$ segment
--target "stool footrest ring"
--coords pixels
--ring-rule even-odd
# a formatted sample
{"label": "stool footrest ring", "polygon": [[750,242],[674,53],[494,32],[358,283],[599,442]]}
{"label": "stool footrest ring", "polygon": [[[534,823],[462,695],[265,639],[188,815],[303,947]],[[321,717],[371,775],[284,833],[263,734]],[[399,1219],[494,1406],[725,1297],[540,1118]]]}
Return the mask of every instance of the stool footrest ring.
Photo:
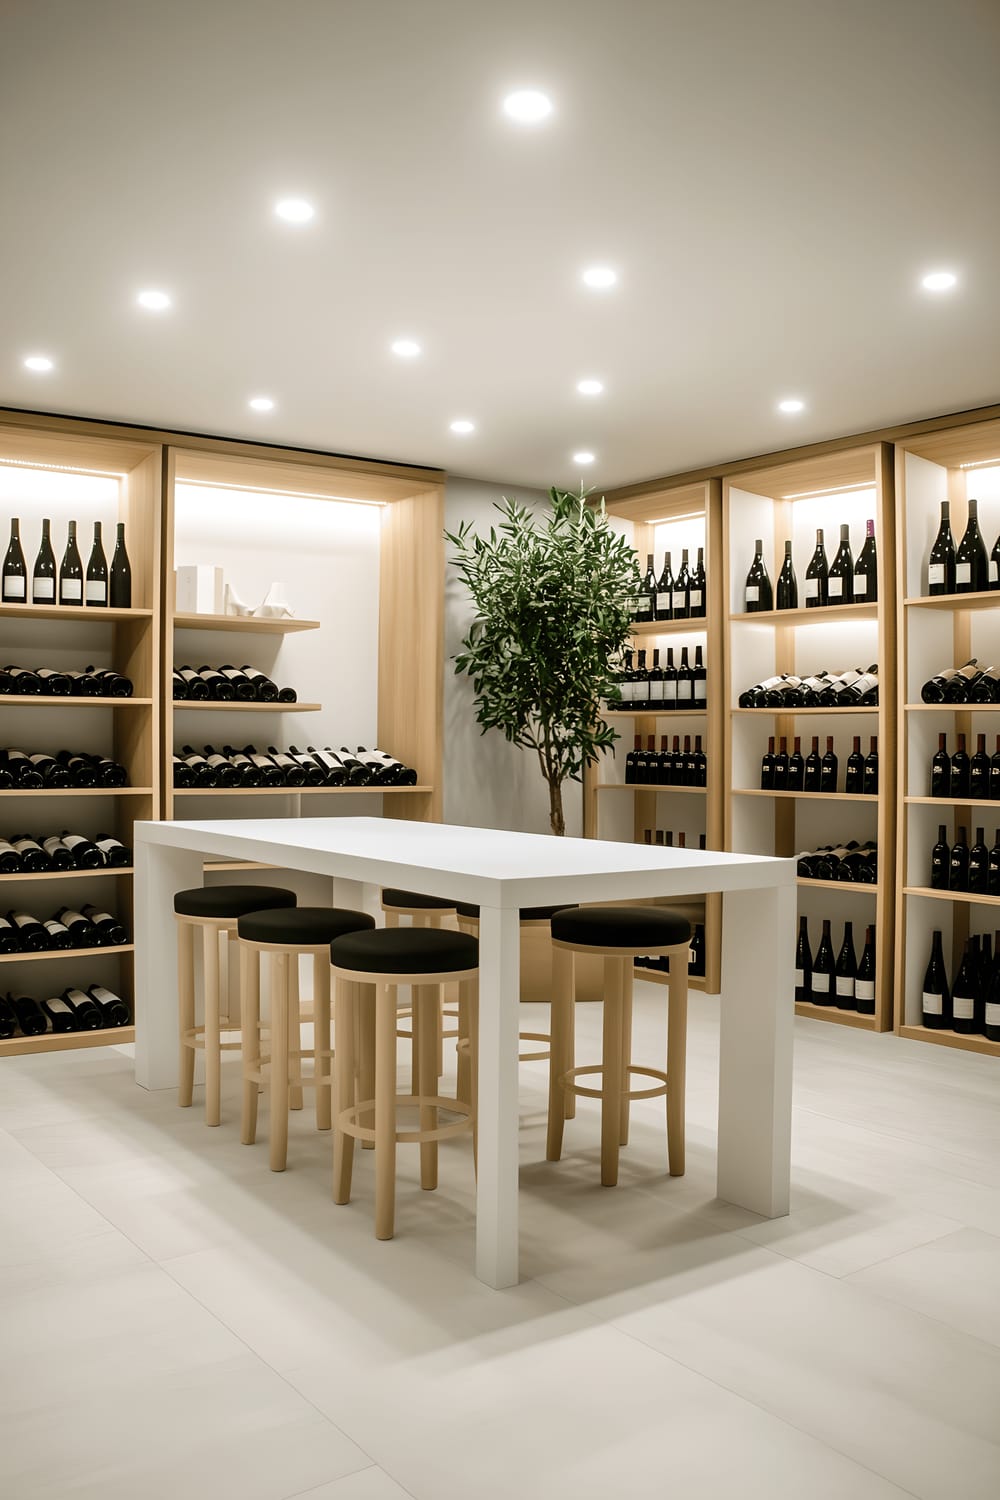
{"label": "stool footrest ring", "polygon": [[[446,1112],[460,1114],[459,1119],[432,1130],[396,1131],[395,1138],[398,1143],[426,1143],[469,1132],[473,1126],[472,1107],[454,1099],[438,1096],[401,1095],[395,1095],[396,1108],[433,1107]],[[336,1126],[342,1133],[362,1141],[375,1141],[375,1129],[357,1124],[359,1116],[366,1113],[374,1114],[375,1100],[367,1100],[341,1111],[337,1115]]]}
{"label": "stool footrest ring", "polygon": [[[637,1100],[664,1096],[668,1090],[668,1078],[665,1071],[649,1067],[629,1065],[626,1070],[629,1077],[636,1076],[647,1077],[660,1080],[659,1086],[649,1089],[623,1091],[623,1096],[633,1100]],[[562,1075],[559,1081],[563,1092],[579,1096],[601,1099],[605,1096],[601,1089],[594,1089],[574,1084],[572,1080],[578,1076],[603,1075],[604,1069],[602,1064],[574,1068]]]}

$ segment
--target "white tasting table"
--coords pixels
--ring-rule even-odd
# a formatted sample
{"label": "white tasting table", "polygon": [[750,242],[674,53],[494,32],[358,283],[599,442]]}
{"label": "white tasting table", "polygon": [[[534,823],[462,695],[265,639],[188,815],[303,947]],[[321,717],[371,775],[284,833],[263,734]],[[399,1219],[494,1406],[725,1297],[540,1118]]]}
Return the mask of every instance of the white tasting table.
{"label": "white tasting table", "polygon": [[136,1079],[151,1090],[176,1087],[178,1066],[176,937],[172,914],[175,891],[202,885],[204,857],[253,861],[331,877],[335,904],[359,906],[362,886],[392,886],[480,905],[480,1042],[476,1273],[488,1286],[506,1288],[518,1281],[518,1125],[519,907],[724,892],[719,1115],[717,1180],[719,1197],[769,1217],[785,1215],[789,1206],[795,887],[794,860],[665,848],[376,818],[320,818],[139,823],[135,825],[136,905]]}

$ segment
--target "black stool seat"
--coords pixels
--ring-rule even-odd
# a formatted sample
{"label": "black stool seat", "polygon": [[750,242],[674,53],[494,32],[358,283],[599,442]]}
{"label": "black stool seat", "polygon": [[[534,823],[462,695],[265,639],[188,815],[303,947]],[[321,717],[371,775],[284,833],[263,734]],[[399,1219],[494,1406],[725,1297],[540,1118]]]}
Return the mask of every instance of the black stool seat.
{"label": "black stool seat", "polygon": [[362,973],[421,974],[456,972],[477,968],[479,942],[467,934],[423,928],[383,928],[372,931],[357,932],[337,938],[331,945],[331,963],[337,967]]}
{"label": "black stool seat", "polygon": [[210,919],[236,919],[253,911],[278,908],[288,909],[296,906],[297,898],[295,892],[283,888],[264,885],[219,885],[194,888],[177,892],[174,899],[175,914]]}
{"label": "black stool seat", "polygon": [[429,910],[451,911],[456,903],[444,899],[395,888],[387,888],[382,890],[382,902],[386,907],[417,908]]}
{"label": "black stool seat", "polygon": [[690,941],[691,923],[667,908],[643,907],[587,907],[560,910],[552,919],[552,935],[555,940],[581,947],[593,947],[599,949],[622,949],[623,953],[633,952],[642,953],[648,948],[675,946]]}
{"label": "black stool seat", "polygon": [[238,937],[249,941],[294,947],[312,947],[323,946],[346,934],[375,928],[374,918],[365,913],[348,909],[307,907],[290,909],[281,908],[256,911],[240,917],[238,925]]}
{"label": "black stool seat", "polygon": [[[557,905],[522,908],[519,913],[519,919],[523,922],[538,922],[549,921],[559,911],[576,909],[574,904]],[[480,915],[480,908],[475,904],[457,901],[454,905],[458,915],[465,918],[478,920]]]}

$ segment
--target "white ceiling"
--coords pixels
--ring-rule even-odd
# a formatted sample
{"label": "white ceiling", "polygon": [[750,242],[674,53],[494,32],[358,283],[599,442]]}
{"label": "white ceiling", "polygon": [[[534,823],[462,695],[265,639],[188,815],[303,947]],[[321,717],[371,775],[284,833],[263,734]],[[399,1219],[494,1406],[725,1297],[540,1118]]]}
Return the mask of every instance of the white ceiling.
{"label": "white ceiling", "polygon": [[[597,453],[586,481],[601,487],[1000,399],[1000,5],[994,0],[280,0],[3,0],[0,36],[0,206],[0,403],[246,437],[422,464],[525,485],[575,481],[574,450]],[[558,111],[544,128],[517,129],[499,113],[505,92],[526,84],[547,90]],[[281,195],[304,195],[318,208],[311,226],[292,230],[271,212]],[[619,269],[618,288],[597,294],[580,285],[580,270],[596,262]],[[937,297],[920,290],[920,275],[943,265],[960,273],[957,290]],[[133,304],[143,286],[170,290],[174,309],[154,316]],[[399,362],[387,348],[401,334],[423,342],[423,358]],[[20,362],[38,351],[57,359],[54,373],[31,376]],[[575,381],[595,374],[607,384],[601,399],[577,396]],[[779,416],[776,401],[795,394],[809,403],[799,417]],[[266,417],[246,407],[260,393],[278,402]],[[448,432],[456,416],[478,423],[471,438]]]}

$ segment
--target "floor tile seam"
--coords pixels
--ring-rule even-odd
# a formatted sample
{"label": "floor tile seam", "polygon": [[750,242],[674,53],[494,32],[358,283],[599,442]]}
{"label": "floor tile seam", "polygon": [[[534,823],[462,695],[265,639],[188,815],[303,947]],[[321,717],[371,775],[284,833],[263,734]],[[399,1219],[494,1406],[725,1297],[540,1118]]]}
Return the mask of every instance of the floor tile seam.
{"label": "floor tile seam", "polygon": [[[373,1471],[384,1474],[405,1494],[413,1500],[417,1500],[416,1493],[395,1477],[385,1465],[374,1463],[349,1475],[342,1476],[343,1480]],[[324,1482],[305,1491],[298,1491],[291,1495],[283,1498],[285,1500],[307,1500],[331,1483],[340,1483],[339,1479]]]}
{"label": "floor tile seam", "polygon": [[[818,1119],[851,1129],[855,1129],[894,1143],[918,1148],[926,1144],[916,1137],[895,1134],[883,1127],[846,1121],[843,1117],[810,1107],[796,1106],[798,1112],[812,1115]],[[965,1154],[938,1145],[935,1149],[960,1161],[973,1160]],[[992,1185],[978,1182],[974,1179],[962,1177],[962,1180],[979,1187]],[[793,1158],[793,1171],[795,1165]]]}
{"label": "floor tile seam", "polygon": [[730,1231],[758,1249],[765,1249],[779,1255],[782,1259],[802,1265],[808,1269],[842,1282],[852,1276],[924,1247],[963,1229],[972,1227],[959,1220],[951,1220],[952,1227],[938,1232],[904,1249],[892,1252],[847,1272],[837,1273],[814,1265],[798,1256],[786,1251],[778,1244],[763,1244],[748,1233],[746,1229],[738,1229]]}

